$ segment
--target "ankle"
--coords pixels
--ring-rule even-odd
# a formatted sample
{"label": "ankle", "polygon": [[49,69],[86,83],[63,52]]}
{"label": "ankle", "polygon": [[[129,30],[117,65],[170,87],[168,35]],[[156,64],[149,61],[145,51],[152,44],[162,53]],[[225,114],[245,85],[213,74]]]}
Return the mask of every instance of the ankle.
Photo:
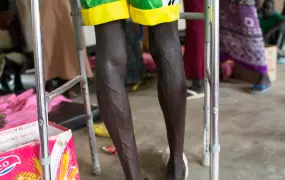
{"label": "ankle", "polygon": [[167,166],[168,175],[168,179],[175,180],[179,180],[183,179],[184,180],[186,175],[186,166],[183,160],[183,158],[181,159],[180,157],[175,159],[171,158],[170,157],[169,162]]}
{"label": "ankle", "polygon": [[177,168],[181,168],[184,167],[183,154],[184,153],[180,154],[180,153],[178,154],[171,154],[169,159],[168,164],[169,165],[174,168],[176,168],[177,165]]}
{"label": "ankle", "polygon": [[193,80],[192,82],[192,86],[196,86],[195,87],[203,89],[204,87],[204,80],[202,79],[196,79],[198,80]]}
{"label": "ankle", "polygon": [[174,165],[177,164],[184,164],[183,158],[183,154],[181,155],[179,155],[170,157],[169,162],[173,163]]}
{"label": "ankle", "polygon": [[132,175],[131,175],[128,177],[126,177],[126,180],[144,180],[146,179],[142,176],[141,172],[140,174]]}
{"label": "ankle", "polygon": [[271,83],[268,73],[260,73],[259,79],[258,80],[256,84],[269,85]]}
{"label": "ankle", "polygon": [[204,80],[194,80],[193,79],[192,84],[188,89],[189,89],[198,93],[202,93],[204,90]]}

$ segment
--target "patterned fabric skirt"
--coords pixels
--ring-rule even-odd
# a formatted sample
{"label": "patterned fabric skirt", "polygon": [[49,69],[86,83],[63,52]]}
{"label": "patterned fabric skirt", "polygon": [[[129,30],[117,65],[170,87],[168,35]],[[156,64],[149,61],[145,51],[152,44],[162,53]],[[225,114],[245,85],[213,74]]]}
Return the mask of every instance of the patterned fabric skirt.
{"label": "patterned fabric skirt", "polygon": [[220,43],[221,61],[232,60],[239,64],[244,66],[254,71],[257,71],[261,73],[267,71],[266,58],[265,60],[264,42],[263,38],[262,31],[259,24],[257,13],[255,5],[255,0],[221,0],[220,7]]}

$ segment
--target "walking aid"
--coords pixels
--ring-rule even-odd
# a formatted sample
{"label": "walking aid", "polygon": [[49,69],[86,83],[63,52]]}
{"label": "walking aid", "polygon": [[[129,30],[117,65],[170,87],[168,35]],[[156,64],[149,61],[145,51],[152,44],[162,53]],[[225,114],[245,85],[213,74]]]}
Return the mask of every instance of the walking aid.
{"label": "walking aid", "polygon": [[[91,152],[93,173],[97,175],[101,174],[101,168],[99,163],[98,154],[96,151],[96,140],[94,131],[91,111],[90,106],[89,93],[87,81],[83,50],[83,42],[81,32],[81,14],[79,9],[77,0],[70,0],[72,12],[72,16],[75,35],[81,75],[68,82],[61,87],[58,88],[46,96],[45,91],[44,72],[42,52],[41,31],[39,9],[39,0],[31,0],[32,4],[33,29],[34,39],[34,50],[35,54],[34,59],[35,63],[38,111],[39,126],[41,150],[42,180],[51,180],[50,171],[50,161],[48,149],[48,131],[47,127],[48,123],[47,108],[47,103],[57,96],[61,94],[76,84],[80,82],[85,108],[85,112],[88,126],[90,147]],[[210,166],[210,180],[219,180],[219,155],[220,149],[218,132],[219,108],[219,0],[204,0],[205,8],[204,13],[194,13],[190,12],[186,13],[181,13],[181,19],[192,20],[204,20],[205,26],[205,82],[204,117],[204,148],[202,164],[205,166]]]}
{"label": "walking aid", "polygon": [[83,50],[84,46],[82,38],[81,29],[81,16],[79,8],[76,0],[70,0],[72,11],[72,17],[76,40],[77,53],[79,61],[79,65],[81,74],[50,93],[46,97],[45,89],[44,70],[42,48],[42,41],[41,32],[39,4],[39,0],[31,0],[32,19],[33,25],[34,53],[34,57],[36,80],[37,97],[38,111],[38,119],[40,138],[41,156],[40,161],[42,169],[42,180],[51,180],[51,160],[49,155],[48,144],[48,119],[47,104],[53,99],[59,95],[63,93],[78,83],[80,83],[82,96],[84,101],[85,113],[89,134],[89,139],[92,162],[92,171],[95,175],[99,175],[101,172],[101,168],[99,163],[98,154],[96,151],[96,142],[95,133],[93,129],[93,119],[91,111],[89,96],[89,92],[87,80],[85,63],[84,58],[84,52]]}
{"label": "walking aid", "polygon": [[204,13],[181,13],[181,19],[192,20],[204,20],[205,35],[205,67],[204,72],[205,76],[204,81],[204,91],[205,95],[204,102],[204,147],[202,163],[205,166],[210,166],[210,180],[219,180],[219,154],[220,150],[219,139],[218,123],[219,117],[219,0],[204,0]]}

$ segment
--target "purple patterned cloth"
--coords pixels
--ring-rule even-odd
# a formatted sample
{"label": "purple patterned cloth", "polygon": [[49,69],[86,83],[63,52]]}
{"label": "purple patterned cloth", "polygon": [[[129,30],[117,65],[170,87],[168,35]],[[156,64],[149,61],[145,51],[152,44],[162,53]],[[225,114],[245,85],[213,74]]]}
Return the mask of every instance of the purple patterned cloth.
{"label": "purple patterned cloth", "polygon": [[267,69],[262,31],[259,24],[256,8],[253,0],[221,0],[220,7],[220,49],[221,61],[229,60],[229,59],[233,60],[237,63],[242,65],[252,70],[260,72],[267,72]]}

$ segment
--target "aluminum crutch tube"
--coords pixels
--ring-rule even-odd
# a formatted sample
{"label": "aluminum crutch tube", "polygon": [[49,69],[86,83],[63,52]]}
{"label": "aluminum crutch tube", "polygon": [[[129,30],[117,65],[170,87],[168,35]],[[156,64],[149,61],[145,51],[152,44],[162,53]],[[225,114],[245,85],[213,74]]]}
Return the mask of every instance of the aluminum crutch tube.
{"label": "aluminum crutch tube", "polygon": [[220,150],[219,137],[219,127],[218,129],[219,121],[219,64],[220,60],[219,53],[219,0],[212,0],[212,27],[211,25],[212,33],[212,37],[211,35],[212,43],[212,47],[211,51],[212,55],[211,68],[211,143],[210,147],[211,157],[210,180],[219,180],[219,154]]}
{"label": "aluminum crutch tube", "polygon": [[41,180],[51,180],[51,176],[50,161],[48,146],[48,120],[47,105],[45,89],[44,70],[43,60],[42,45],[41,28],[40,23],[40,19],[39,0],[31,0],[32,21],[33,29],[33,35],[34,55],[35,71],[37,98],[38,119],[40,139],[41,156],[40,161],[42,169],[42,175]]}
{"label": "aluminum crutch tube", "polygon": [[204,144],[202,164],[204,166],[210,166],[210,153],[209,149],[210,139],[210,86],[209,82],[210,82],[209,78],[210,78],[208,70],[210,69],[210,65],[211,51],[210,46],[211,48],[211,25],[210,21],[211,5],[211,0],[204,0],[204,15],[205,13],[204,26],[205,45],[204,70],[204,95],[205,93],[204,102],[204,140]]}
{"label": "aluminum crutch tube", "polygon": [[101,168],[99,162],[98,152],[96,150],[96,139],[94,130],[93,125],[93,115],[92,115],[90,102],[89,95],[89,91],[87,79],[85,62],[84,55],[84,46],[82,34],[81,12],[78,6],[78,1],[76,0],[70,0],[72,13],[71,12],[72,17],[74,30],[76,41],[76,45],[79,61],[80,72],[82,77],[83,81],[80,82],[82,97],[83,95],[84,106],[85,110],[85,114],[87,118],[86,121],[88,129],[89,137],[90,148],[92,161],[92,171],[94,175],[100,175],[101,173]]}

